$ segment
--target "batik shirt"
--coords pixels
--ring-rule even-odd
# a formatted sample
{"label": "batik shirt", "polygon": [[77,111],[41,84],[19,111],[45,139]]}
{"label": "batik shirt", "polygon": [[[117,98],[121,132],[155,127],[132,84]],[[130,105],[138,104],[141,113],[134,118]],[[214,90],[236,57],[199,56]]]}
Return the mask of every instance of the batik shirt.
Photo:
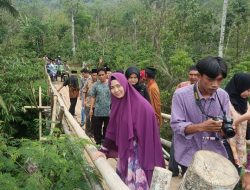
{"label": "batik shirt", "polygon": [[90,96],[95,98],[95,105],[94,116],[101,117],[108,117],[110,112],[111,97],[110,92],[108,85],[108,82],[102,83],[99,81],[97,81],[93,86],[90,92]]}
{"label": "batik shirt", "polygon": [[91,79],[87,81],[83,88],[83,93],[87,93],[85,94],[87,103],[86,104],[87,107],[90,107],[90,93],[93,86],[96,82],[95,82]]}

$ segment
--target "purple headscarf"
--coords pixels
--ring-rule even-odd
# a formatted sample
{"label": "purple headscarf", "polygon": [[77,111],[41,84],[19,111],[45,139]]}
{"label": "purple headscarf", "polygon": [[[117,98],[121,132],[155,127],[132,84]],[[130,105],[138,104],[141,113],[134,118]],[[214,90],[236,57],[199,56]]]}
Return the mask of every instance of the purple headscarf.
{"label": "purple headscarf", "polygon": [[110,87],[111,80],[115,78],[119,83],[123,86],[125,93],[124,97],[119,99],[111,94],[111,110],[109,123],[106,132],[106,138],[113,140],[118,148],[118,155],[120,163],[120,174],[123,179],[127,176],[128,162],[129,153],[133,153],[133,141],[136,140],[138,147],[138,157],[139,163],[141,167],[145,172],[147,176],[149,184],[150,185],[153,170],[155,166],[164,167],[164,161],[161,147],[159,131],[159,127],[157,123],[154,111],[152,107],[147,100],[140,95],[136,89],[129,84],[126,78],[123,74],[119,73],[113,73],[109,80],[109,85]]}

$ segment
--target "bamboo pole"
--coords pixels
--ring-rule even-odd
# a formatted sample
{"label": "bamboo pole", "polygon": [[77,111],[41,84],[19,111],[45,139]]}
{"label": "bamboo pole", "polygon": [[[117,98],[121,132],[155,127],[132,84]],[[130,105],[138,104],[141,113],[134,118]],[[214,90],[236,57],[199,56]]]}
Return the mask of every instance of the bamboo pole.
{"label": "bamboo pole", "polygon": [[51,136],[55,127],[56,121],[56,110],[57,106],[56,108],[57,100],[58,99],[56,95],[53,95],[53,107],[52,114],[52,118],[51,127],[50,134]]}
{"label": "bamboo pole", "polygon": [[60,106],[60,110],[58,115],[58,119],[61,125],[62,125],[62,121],[64,114],[64,106]]}
{"label": "bamboo pole", "polygon": [[162,118],[165,119],[170,120],[171,119],[171,115],[163,113],[161,113]]}
{"label": "bamboo pole", "polygon": [[[39,140],[41,140],[42,134],[42,113],[40,109],[39,111]],[[42,105],[41,89],[41,86],[39,86],[39,107],[43,106]]]}
{"label": "bamboo pole", "polygon": [[168,147],[169,148],[170,148],[172,143],[171,142],[171,141],[166,140],[162,138],[159,140],[161,140],[161,144],[162,144]]}
{"label": "bamboo pole", "polygon": [[52,107],[50,106],[23,106],[24,109],[37,109],[41,110],[45,109],[49,109]]}
{"label": "bamboo pole", "polygon": [[[85,174],[84,172],[84,176],[88,179],[93,190],[103,190],[102,186],[98,183],[97,183],[92,179],[89,177],[85,175]],[[90,165],[92,167],[94,167],[94,164],[89,155],[86,151],[84,148],[83,153],[87,161]],[[62,121],[62,127],[65,133],[65,134],[69,135],[73,135],[68,129],[66,125],[68,124],[64,121]],[[73,139],[71,138],[69,139],[73,141]]]}

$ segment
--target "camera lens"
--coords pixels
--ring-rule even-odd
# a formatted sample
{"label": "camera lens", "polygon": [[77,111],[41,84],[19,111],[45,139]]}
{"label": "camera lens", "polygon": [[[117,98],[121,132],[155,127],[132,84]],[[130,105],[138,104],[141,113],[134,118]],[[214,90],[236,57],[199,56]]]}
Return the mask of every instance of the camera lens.
{"label": "camera lens", "polygon": [[235,133],[234,129],[230,127],[231,128],[228,128],[226,129],[225,134],[227,137],[227,138],[231,138],[235,136]]}

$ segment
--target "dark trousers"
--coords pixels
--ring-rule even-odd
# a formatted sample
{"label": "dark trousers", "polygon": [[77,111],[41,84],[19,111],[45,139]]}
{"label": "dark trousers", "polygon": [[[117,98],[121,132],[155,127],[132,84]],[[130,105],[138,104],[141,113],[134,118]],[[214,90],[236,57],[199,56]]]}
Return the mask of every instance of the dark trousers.
{"label": "dark trousers", "polygon": [[92,119],[92,126],[94,130],[94,138],[96,142],[96,144],[101,144],[103,139],[105,138],[106,129],[109,121],[109,117],[100,117],[94,116]]}
{"label": "dark trousers", "polygon": [[177,176],[179,175],[179,171],[178,164],[175,159],[174,154],[175,150],[174,152],[174,145],[173,141],[174,143],[174,138],[172,138],[172,141],[170,149],[170,156],[168,169],[171,171],[172,171],[173,175],[173,177]]}
{"label": "dark trousers", "polygon": [[[85,107],[85,114],[86,118],[85,129],[86,133],[88,136],[92,136],[94,135],[94,131],[92,126],[91,123],[91,122],[93,118],[93,115],[91,119],[89,114],[90,110],[90,107]],[[94,107],[93,109],[93,114],[94,112]]]}
{"label": "dark trousers", "polygon": [[72,115],[73,117],[75,114],[75,109],[77,101],[77,98],[70,98],[70,106],[69,111]]}

